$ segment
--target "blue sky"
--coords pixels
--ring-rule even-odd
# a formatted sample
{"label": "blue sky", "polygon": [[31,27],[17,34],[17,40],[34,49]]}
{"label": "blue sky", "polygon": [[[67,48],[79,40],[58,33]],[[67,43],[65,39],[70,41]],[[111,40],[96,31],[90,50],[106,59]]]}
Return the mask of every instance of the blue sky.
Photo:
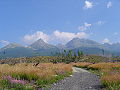
{"label": "blue sky", "polygon": [[120,0],[0,0],[0,46],[6,45],[10,42],[16,42],[21,44],[26,45],[30,44],[40,38],[49,43],[54,44],[61,43],[65,44],[66,43],[73,38],[77,37],[82,38],[86,38],[94,40],[102,43],[103,42],[113,43],[114,42],[120,42],[120,9]]}

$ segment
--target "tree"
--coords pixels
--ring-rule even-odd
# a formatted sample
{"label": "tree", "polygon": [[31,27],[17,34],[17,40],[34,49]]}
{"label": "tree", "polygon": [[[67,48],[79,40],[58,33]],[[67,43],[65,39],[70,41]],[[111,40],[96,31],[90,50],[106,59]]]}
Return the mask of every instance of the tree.
{"label": "tree", "polygon": [[64,56],[66,56],[67,52],[68,51],[64,50]]}
{"label": "tree", "polygon": [[79,58],[83,56],[84,55],[83,52],[82,52],[78,50],[78,56]]}
{"label": "tree", "polygon": [[78,49],[78,57],[81,57],[81,53]]}
{"label": "tree", "polygon": [[69,50],[68,54],[68,58],[70,58],[71,60],[72,56],[72,50]]}
{"label": "tree", "polygon": [[81,56],[85,55],[84,54],[81,50]]}

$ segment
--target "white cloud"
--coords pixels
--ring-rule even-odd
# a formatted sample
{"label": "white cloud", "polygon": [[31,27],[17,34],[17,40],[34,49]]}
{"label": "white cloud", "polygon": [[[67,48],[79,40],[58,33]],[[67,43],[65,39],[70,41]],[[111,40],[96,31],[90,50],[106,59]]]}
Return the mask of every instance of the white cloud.
{"label": "white cloud", "polygon": [[53,39],[53,41],[55,41],[60,42],[64,44],[73,39],[74,38],[85,38],[89,36],[84,32],[73,33],[67,32],[60,32],[57,30],[55,31],[54,31],[52,35]]}
{"label": "white cloud", "polygon": [[55,32],[54,30],[52,34],[46,34],[40,31],[38,31],[30,35],[28,34],[23,37],[24,42],[28,44],[30,44],[41,38],[42,39],[47,42],[53,43],[57,44],[55,43],[60,43],[64,44],[73,39],[74,38],[87,38],[88,36],[89,35],[84,32],[73,33],[67,32],[61,32],[57,30],[55,30]]}
{"label": "white cloud", "polygon": [[39,39],[43,39],[45,42],[48,42],[49,36],[46,34],[40,31],[38,31],[30,35],[28,34],[23,37],[24,42],[27,42],[25,43],[30,44],[34,42]]}
{"label": "white cloud", "polygon": [[113,7],[112,6],[112,2],[110,0],[107,4],[107,8]]}
{"label": "white cloud", "polygon": [[85,1],[84,9],[85,7],[85,9],[92,8],[93,7],[93,3],[89,1]]}
{"label": "white cloud", "polygon": [[95,23],[98,25],[102,25],[106,23],[105,21],[99,21]]}
{"label": "white cloud", "polygon": [[93,24],[84,23],[84,25],[87,27],[89,27]]}
{"label": "white cloud", "polygon": [[82,25],[78,27],[78,30],[83,31],[91,29],[89,28],[95,25],[102,25],[106,23],[106,21],[103,21],[99,20],[99,21],[92,23],[88,23],[86,22]]}
{"label": "white cloud", "polygon": [[106,43],[110,43],[109,39],[107,38],[106,38],[101,42]]}
{"label": "white cloud", "polygon": [[85,22],[84,25],[78,27],[79,30],[84,31],[88,29],[90,29],[88,28],[92,26],[93,25]]}
{"label": "white cloud", "polygon": [[0,44],[3,46],[5,46],[9,44],[9,42],[4,40],[0,40]]}

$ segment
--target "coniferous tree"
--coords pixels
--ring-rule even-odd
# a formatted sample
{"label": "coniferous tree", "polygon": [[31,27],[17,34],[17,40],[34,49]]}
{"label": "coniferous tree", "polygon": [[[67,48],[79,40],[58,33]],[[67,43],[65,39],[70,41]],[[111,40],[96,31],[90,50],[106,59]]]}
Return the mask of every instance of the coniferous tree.
{"label": "coniferous tree", "polygon": [[79,59],[84,55],[83,52],[82,52],[78,50],[78,57]]}
{"label": "coniferous tree", "polygon": [[69,58],[72,58],[72,50],[69,50]]}
{"label": "coniferous tree", "polygon": [[64,56],[66,56],[67,52],[68,51],[64,50]]}
{"label": "coniferous tree", "polygon": [[74,53],[74,57],[73,58],[74,62],[76,62],[77,56],[75,52]]}
{"label": "coniferous tree", "polygon": [[78,57],[81,57],[81,53],[78,49]]}

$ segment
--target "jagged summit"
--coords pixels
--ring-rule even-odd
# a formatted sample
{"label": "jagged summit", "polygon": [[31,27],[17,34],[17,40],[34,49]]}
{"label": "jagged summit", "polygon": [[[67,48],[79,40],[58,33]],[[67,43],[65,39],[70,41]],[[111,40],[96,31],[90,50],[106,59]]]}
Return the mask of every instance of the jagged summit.
{"label": "jagged summit", "polygon": [[45,49],[56,48],[56,47],[45,42],[41,39],[38,40],[34,42],[34,43],[29,46],[30,47],[34,48],[35,49]]}

